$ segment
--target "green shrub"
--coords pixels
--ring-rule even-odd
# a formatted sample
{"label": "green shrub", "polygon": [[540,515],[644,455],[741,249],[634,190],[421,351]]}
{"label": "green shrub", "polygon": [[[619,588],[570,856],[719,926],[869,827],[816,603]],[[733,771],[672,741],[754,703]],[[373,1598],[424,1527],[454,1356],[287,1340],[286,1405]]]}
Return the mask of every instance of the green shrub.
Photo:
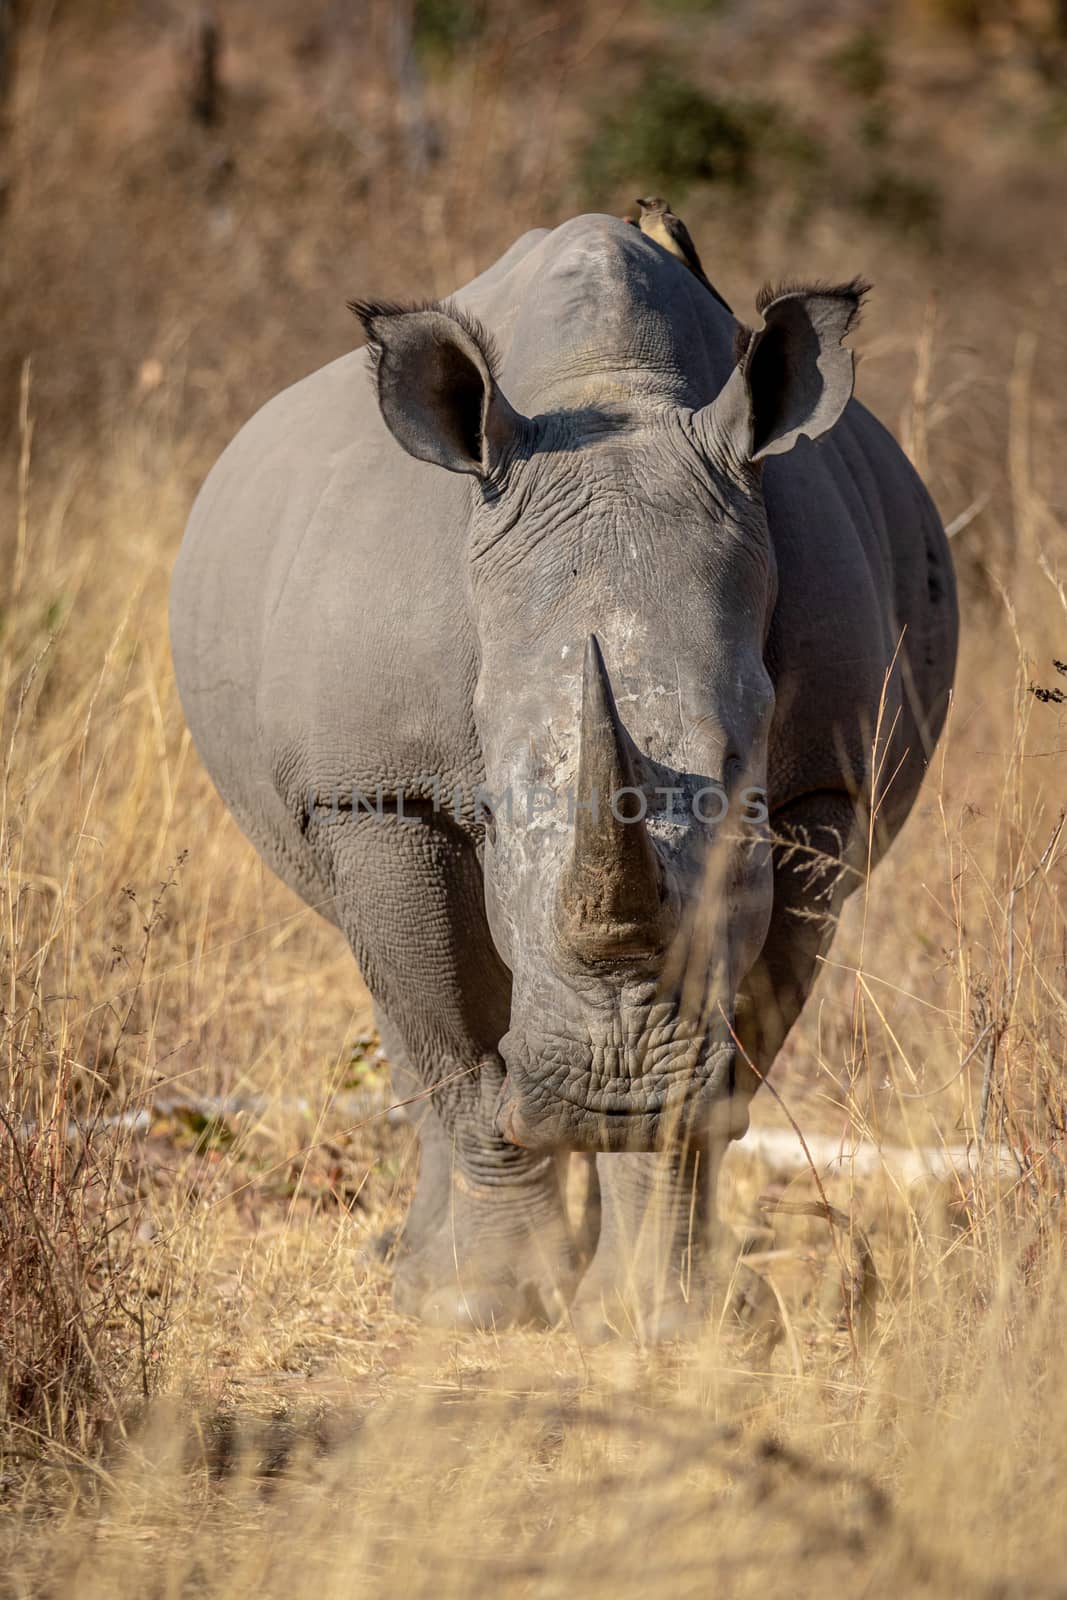
{"label": "green shrub", "polygon": [[650,8],[663,12],[679,14],[704,15],[717,14],[726,8],[728,0],[649,0]]}
{"label": "green shrub", "polygon": [[852,196],[852,204],[860,213],[902,234],[909,234],[927,243],[934,243],[937,237],[941,210],[941,196],[936,186],[926,180],[909,176],[891,168],[884,167],[877,170]]}
{"label": "green shrub", "polygon": [[865,98],[872,98],[885,88],[889,78],[889,67],[883,38],[877,30],[868,26],[860,29],[843,45],[829,57],[829,65],[836,76],[852,93]]}
{"label": "green shrub", "polygon": [[424,55],[450,56],[479,37],[485,26],[486,9],[481,0],[415,0],[413,23],[414,44],[417,50]]}
{"label": "green shrub", "polygon": [[736,192],[754,188],[764,158],[796,169],[817,164],[821,153],[816,143],[768,101],[714,96],[667,70],[655,69],[647,75],[636,92],[600,116],[580,162],[584,188],[595,197],[628,183],[646,189],[663,189],[673,199],[682,199],[689,188],[698,183],[721,185]]}
{"label": "green shrub", "polygon": [[865,108],[857,123],[857,135],[860,142],[869,149],[882,149],[889,144],[892,131],[891,119],[887,108],[884,103],[874,103]]}

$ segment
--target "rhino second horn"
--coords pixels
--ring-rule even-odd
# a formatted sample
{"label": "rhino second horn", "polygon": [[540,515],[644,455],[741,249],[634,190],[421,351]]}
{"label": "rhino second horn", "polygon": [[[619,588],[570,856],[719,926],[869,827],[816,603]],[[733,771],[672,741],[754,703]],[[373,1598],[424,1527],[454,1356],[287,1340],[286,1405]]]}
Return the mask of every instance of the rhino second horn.
{"label": "rhino second horn", "polygon": [[668,938],[664,869],[641,815],[642,807],[636,784],[628,737],[621,723],[597,637],[589,635],[584,657],[574,844],[559,889],[560,933],[565,943],[582,955],[607,957],[662,948]]}

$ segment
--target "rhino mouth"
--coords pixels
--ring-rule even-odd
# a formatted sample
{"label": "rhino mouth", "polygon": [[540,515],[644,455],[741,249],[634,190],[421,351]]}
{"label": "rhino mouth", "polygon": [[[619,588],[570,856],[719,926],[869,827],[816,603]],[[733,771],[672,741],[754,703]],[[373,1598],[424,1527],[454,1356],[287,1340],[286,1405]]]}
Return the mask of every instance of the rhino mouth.
{"label": "rhino mouth", "polygon": [[596,1086],[588,1062],[584,1073],[575,1073],[573,1062],[563,1069],[558,1062],[547,1063],[509,1037],[501,1047],[509,1068],[496,1107],[497,1130],[507,1142],[529,1150],[556,1149],[608,1152],[653,1150],[682,1140],[737,1136],[731,1130],[738,1117],[733,1109],[735,1050],[732,1042],[687,1042],[674,1062],[628,1076],[614,1076]]}

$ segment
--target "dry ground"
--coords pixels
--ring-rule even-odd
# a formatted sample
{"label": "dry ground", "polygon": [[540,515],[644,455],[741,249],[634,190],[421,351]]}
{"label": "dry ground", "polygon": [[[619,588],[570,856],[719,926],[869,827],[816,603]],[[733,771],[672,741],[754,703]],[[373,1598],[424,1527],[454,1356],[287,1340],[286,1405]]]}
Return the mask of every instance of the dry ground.
{"label": "dry ground", "polygon": [[[755,225],[701,191],[686,214],[733,303],[747,310],[763,277],[868,271],[877,286],[861,335],[860,392],[905,441],[956,531],[965,637],[951,722],[917,810],[867,895],[852,901],[821,984],[787,1049],[761,1123],[907,1148],[970,1147],[970,1170],[936,1182],[839,1162],[825,1190],[872,1242],[882,1293],[870,1340],[843,1323],[833,1296],[850,1243],[817,1219],[781,1217],[754,1264],[775,1290],[784,1336],[773,1351],[718,1317],[692,1346],[581,1350],[570,1333],[432,1336],[391,1311],[388,1272],[367,1243],[402,1217],[414,1156],[372,1036],[367,997],[342,940],[271,878],[225,814],[190,745],[171,678],[165,620],[167,578],[195,480],[240,418],[282,381],[348,347],[342,299],[354,291],[439,292],[489,260],[523,226],[569,214],[571,94],[553,94],[533,21],[523,44],[539,65],[524,107],[543,132],[500,216],[474,205],[478,177],[506,172],[518,138],[495,101],[484,126],[470,112],[470,91],[512,57],[504,22],[453,77],[429,75],[426,94],[453,145],[405,206],[404,151],[380,77],[323,68],[312,41],[290,51],[282,7],[264,7],[259,57],[249,10],[235,5],[234,106],[220,133],[179,124],[176,58],[163,25],[101,5],[86,49],[88,11],[66,10],[28,38],[20,136],[35,188],[16,187],[5,223],[25,265],[2,268],[16,313],[5,349],[13,400],[0,645],[0,1047],[4,1079],[0,1187],[0,1593],[16,1596],[593,1595],[960,1594],[1067,1595],[1067,1383],[1063,1251],[1067,756],[1067,573],[1062,239],[1053,235],[1060,158],[988,108],[1011,100],[1015,58],[984,84],[985,123],[957,35],[926,34],[919,6],[896,43],[902,139],[940,138],[953,178],[941,252],[924,251],[823,206],[797,237],[766,202]],[[627,73],[661,14],[588,7],[559,43],[578,105],[597,73]],[[741,1151],[726,1177],[723,1214],[737,1232],[759,1221],[761,1192],[813,1197],[813,1174]],[[831,9],[779,63],[781,94],[814,95],[813,61],[853,26],[847,9]],[[692,38],[752,71],[778,14],[765,7],[760,28]],[[238,198],[210,188],[226,140],[238,149]],[[354,142],[341,114],[353,96],[363,119]]]}

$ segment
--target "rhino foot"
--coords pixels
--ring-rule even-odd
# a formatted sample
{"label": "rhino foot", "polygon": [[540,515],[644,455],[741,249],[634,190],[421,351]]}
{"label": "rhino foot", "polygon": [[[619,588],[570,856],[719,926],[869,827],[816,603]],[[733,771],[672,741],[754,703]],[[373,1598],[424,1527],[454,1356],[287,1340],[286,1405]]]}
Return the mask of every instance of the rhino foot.
{"label": "rhino foot", "polygon": [[555,1320],[549,1313],[535,1283],[498,1283],[493,1285],[451,1286],[433,1291],[423,1299],[418,1312],[421,1320],[433,1326],[459,1330],[482,1331],[518,1326],[547,1327]]}
{"label": "rhino foot", "polygon": [[597,1344],[619,1339],[634,1340],[641,1344],[655,1344],[696,1337],[712,1324],[743,1336],[755,1350],[768,1357],[783,1333],[776,1297],[764,1279],[738,1259],[734,1251],[719,1250],[698,1279],[684,1283],[678,1275],[640,1271],[640,1262],[629,1262],[614,1273],[595,1268],[582,1284],[569,1315],[578,1339],[584,1344]]}
{"label": "rhino foot", "polygon": [[694,1337],[705,1324],[709,1309],[709,1295],[704,1291],[690,1291],[686,1297],[676,1285],[672,1290],[654,1280],[638,1281],[626,1276],[620,1281],[593,1277],[582,1285],[570,1312],[571,1325],[582,1344],[598,1344],[616,1340],[629,1340],[644,1345]]}
{"label": "rhino foot", "polygon": [[563,1318],[580,1270],[578,1250],[557,1195],[503,1196],[497,1191],[477,1192],[461,1177],[453,1188],[452,1205],[434,1233],[416,1249],[404,1252],[402,1241],[394,1279],[395,1309],[439,1327],[473,1330],[519,1326],[551,1326]]}

